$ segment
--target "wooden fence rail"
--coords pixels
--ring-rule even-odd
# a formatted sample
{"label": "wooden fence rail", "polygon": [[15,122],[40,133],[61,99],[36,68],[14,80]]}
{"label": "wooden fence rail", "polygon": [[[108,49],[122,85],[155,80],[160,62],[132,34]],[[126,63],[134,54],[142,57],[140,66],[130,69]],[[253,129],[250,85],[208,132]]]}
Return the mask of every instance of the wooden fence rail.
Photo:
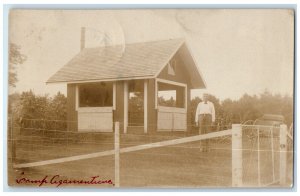
{"label": "wooden fence rail", "polygon": [[[120,175],[120,153],[125,153],[161,147],[186,143],[191,142],[199,141],[207,139],[211,139],[224,136],[231,136],[232,140],[232,187],[243,187],[243,176],[242,137],[242,125],[238,124],[233,124],[231,129],[206,134],[187,137],[176,139],[157,142],[122,148],[120,148],[120,129],[119,122],[115,122],[114,145],[114,149],[105,151],[74,156],[49,160],[40,161],[28,163],[17,164],[13,164],[13,168],[23,168],[34,167],[53,164],[62,163],[99,157],[106,156],[114,155],[115,161],[115,187],[119,187],[121,182]],[[280,125],[280,165],[279,169],[280,171],[280,184],[285,186],[286,182],[286,176],[287,146],[287,125]],[[260,149],[258,149],[258,158],[260,155]],[[257,172],[260,172],[259,167]]]}

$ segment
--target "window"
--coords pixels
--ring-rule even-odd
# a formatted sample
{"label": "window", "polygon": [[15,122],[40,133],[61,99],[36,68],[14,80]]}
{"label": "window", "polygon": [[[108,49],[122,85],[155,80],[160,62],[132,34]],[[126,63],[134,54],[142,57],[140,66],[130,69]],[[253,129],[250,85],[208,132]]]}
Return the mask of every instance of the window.
{"label": "window", "polygon": [[185,106],[185,87],[173,85],[165,83],[158,82],[158,105],[160,106],[173,107],[184,108]]}
{"label": "window", "polygon": [[79,107],[112,107],[113,105],[113,84],[110,82],[100,82],[102,83],[98,83],[84,84],[79,86]]}
{"label": "window", "polygon": [[171,75],[175,75],[176,67],[176,62],[174,59],[172,60],[168,63],[168,74]]}

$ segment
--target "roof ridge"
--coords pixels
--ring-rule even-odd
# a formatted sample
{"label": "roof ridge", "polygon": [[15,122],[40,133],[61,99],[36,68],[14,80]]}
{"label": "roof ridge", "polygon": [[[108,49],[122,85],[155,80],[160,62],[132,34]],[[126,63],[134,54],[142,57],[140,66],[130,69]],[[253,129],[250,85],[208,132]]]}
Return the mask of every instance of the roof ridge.
{"label": "roof ridge", "polygon": [[176,40],[180,41],[184,41],[186,40],[182,37],[177,37],[179,38],[173,38],[158,40],[154,40],[141,42],[137,42],[127,43],[128,45],[132,44],[147,43],[164,42],[162,41],[175,41]]}

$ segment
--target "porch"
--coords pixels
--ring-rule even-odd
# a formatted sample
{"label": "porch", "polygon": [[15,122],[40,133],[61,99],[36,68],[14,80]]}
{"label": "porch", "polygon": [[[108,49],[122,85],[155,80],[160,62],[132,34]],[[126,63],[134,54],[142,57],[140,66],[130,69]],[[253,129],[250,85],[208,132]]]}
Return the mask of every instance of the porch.
{"label": "porch", "polygon": [[140,134],[149,133],[149,129],[153,132],[183,132],[187,131],[187,106],[188,102],[187,97],[189,93],[187,89],[187,85],[182,83],[157,78],[150,80],[134,80],[124,81],[75,84],[75,96],[76,114],[78,121],[78,132],[113,132],[113,121],[120,121],[123,133],[133,133]]}

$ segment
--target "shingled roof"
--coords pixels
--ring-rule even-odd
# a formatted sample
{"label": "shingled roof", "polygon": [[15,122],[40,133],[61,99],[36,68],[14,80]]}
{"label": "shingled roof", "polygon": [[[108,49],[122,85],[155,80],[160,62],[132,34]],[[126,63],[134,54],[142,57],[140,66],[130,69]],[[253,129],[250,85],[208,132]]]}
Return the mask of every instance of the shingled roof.
{"label": "shingled roof", "polygon": [[[172,39],[172,40],[127,44],[123,46],[121,45],[92,48],[85,48],[65,65],[48,80],[47,83],[70,82],[74,83],[84,81],[95,81],[120,80],[144,78],[152,78],[156,77],[174,55],[184,44],[184,39]],[[195,67],[198,73],[195,79],[200,76],[198,83],[202,83],[201,87],[205,86],[204,82],[196,66]]]}

